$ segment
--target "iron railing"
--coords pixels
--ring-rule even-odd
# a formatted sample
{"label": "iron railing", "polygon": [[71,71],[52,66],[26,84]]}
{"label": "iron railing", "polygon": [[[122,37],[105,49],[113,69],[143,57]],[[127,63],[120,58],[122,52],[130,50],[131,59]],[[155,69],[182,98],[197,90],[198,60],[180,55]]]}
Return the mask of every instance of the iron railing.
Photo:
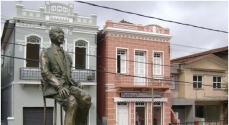
{"label": "iron railing", "polygon": [[[125,86],[152,86],[152,78],[148,78],[137,76],[134,77],[130,75],[116,74],[114,78],[115,82],[116,85]],[[162,78],[154,78],[153,83],[154,86],[170,86],[171,80],[170,82],[170,78],[164,77],[160,77]]]}
{"label": "iron railing", "polygon": [[225,120],[211,120],[207,121],[199,121],[191,122],[177,123],[172,123],[169,125],[228,125],[226,124],[225,124]]}
{"label": "iron railing", "polygon": [[[95,71],[90,70],[86,69],[74,69],[76,70],[72,70],[72,78],[75,80],[79,80],[81,82],[95,82]],[[21,67],[20,70],[20,80],[40,80],[41,78],[41,72],[39,68],[23,67]]]}

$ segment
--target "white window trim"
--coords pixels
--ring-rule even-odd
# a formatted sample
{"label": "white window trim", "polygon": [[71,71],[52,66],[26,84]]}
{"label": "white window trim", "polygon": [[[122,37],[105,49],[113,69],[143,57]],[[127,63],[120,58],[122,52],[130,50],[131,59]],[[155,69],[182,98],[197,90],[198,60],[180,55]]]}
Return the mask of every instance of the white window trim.
{"label": "white window trim", "polygon": [[[204,84],[203,86],[204,80],[204,76],[199,74],[193,74],[192,79],[193,84],[194,83],[193,78],[193,76],[201,76],[202,78],[202,83],[201,88],[195,87],[197,88],[191,87],[194,89],[203,89]],[[198,87],[198,84],[197,85]]]}
{"label": "white window trim", "polygon": [[[25,35],[24,42],[25,40],[24,53],[24,58],[26,58],[27,44],[27,38],[31,36],[36,36],[40,38],[39,48],[40,46],[39,51],[39,56],[42,50],[43,41],[43,37],[37,34],[32,33],[32,34]],[[24,67],[26,67],[26,60],[24,60]],[[40,65],[40,64],[39,63],[39,65]]]}
{"label": "white window trim", "polygon": [[[213,89],[222,89],[222,84],[223,86],[222,82],[222,78],[224,77],[220,76],[213,76],[212,79],[212,86],[214,83],[213,78],[216,77],[220,77],[221,79],[221,83],[220,81],[221,87],[219,88],[214,88],[214,87],[213,85]],[[220,83],[218,82],[217,82],[215,83]]]}
{"label": "white window trim", "polygon": [[[117,55],[118,50],[123,49],[121,50],[126,50],[126,60],[130,60],[129,59],[129,48],[120,47],[116,47],[116,57],[115,57],[116,59],[115,63],[116,65],[115,69],[116,67],[116,74],[117,72],[117,57],[118,53]],[[126,72],[124,73],[118,73],[121,74],[128,74],[129,72],[129,65],[128,61],[126,61]],[[121,72],[121,71],[120,70],[120,72]]]}
{"label": "white window trim", "polygon": [[[155,75],[153,76],[154,79],[163,79],[163,76],[164,76],[164,66],[163,65],[164,65],[164,61],[166,61],[164,60],[164,51],[153,50],[153,52],[152,52],[152,63],[154,61],[154,53],[161,53],[162,54],[162,64],[161,65],[162,65],[162,69],[161,69],[162,71],[161,71],[161,75]],[[152,70],[152,69],[151,70]],[[154,69],[153,69],[154,70]],[[153,72],[153,71],[152,72]]]}
{"label": "white window trim", "polygon": [[[143,77],[147,77],[148,75],[148,66],[150,66],[146,64],[148,61],[148,50],[144,49],[134,49],[134,76],[135,74],[135,60],[136,62],[135,57],[135,53],[136,51],[140,51],[145,52],[145,76]],[[145,83],[149,82],[148,81],[148,79],[145,79]],[[141,85],[143,85],[142,83]]]}
{"label": "white window trim", "polygon": [[89,65],[90,59],[89,61],[90,57],[89,59],[90,56],[88,55],[89,53],[90,42],[87,40],[83,38],[76,38],[78,39],[73,39],[73,52],[72,56],[73,54],[72,60],[73,62],[72,67],[75,67],[75,46],[76,48],[75,43],[76,42],[80,40],[82,40],[86,42],[87,44],[86,48],[85,46],[86,50],[86,56],[85,54],[86,58],[86,67],[84,68],[89,69]]}

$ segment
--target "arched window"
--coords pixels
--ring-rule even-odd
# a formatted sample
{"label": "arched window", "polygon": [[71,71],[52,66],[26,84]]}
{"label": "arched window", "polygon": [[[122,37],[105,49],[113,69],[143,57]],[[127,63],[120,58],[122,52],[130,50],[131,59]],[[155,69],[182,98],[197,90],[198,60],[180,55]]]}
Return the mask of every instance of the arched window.
{"label": "arched window", "polygon": [[34,61],[26,60],[26,67],[39,67],[39,60],[38,62],[39,58],[40,43],[41,39],[39,37],[35,36],[30,36],[28,37],[27,38],[27,44],[26,49],[27,47],[26,52],[26,58],[29,59],[37,60],[38,61]]}
{"label": "arched window", "polygon": [[86,42],[82,40],[79,40],[75,42],[75,69],[86,69],[86,60],[87,54],[86,56],[87,52],[86,54],[87,46],[87,42]]}

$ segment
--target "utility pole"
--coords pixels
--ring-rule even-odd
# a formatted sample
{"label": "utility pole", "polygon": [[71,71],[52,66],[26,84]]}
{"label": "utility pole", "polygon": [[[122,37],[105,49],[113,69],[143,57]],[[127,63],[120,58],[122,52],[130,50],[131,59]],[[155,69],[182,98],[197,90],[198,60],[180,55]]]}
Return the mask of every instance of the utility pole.
{"label": "utility pole", "polygon": [[151,88],[152,96],[152,105],[151,103],[152,107],[152,125],[154,125],[154,94],[153,85],[153,81],[154,74],[153,71],[154,73],[153,68],[154,65],[152,61],[152,84]]}

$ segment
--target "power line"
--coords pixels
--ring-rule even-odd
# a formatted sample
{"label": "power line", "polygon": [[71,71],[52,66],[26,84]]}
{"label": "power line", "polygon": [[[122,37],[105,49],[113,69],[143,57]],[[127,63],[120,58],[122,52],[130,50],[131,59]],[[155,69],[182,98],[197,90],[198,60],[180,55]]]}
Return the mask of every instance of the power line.
{"label": "power line", "polygon": [[[144,62],[135,61],[131,60],[118,59],[116,58],[103,56],[93,55],[82,53],[74,52],[76,53],[72,52],[68,52],[66,53],[79,54],[89,56],[91,56],[101,58],[106,58],[110,59],[119,60],[131,62],[143,63],[144,64],[157,65],[162,66],[173,67],[175,66],[165,65],[155,64]],[[31,46],[33,45],[27,45],[29,44],[25,45],[14,43],[8,43],[9,44],[19,45],[23,46],[27,46],[41,49],[45,49],[46,48]],[[7,42],[1,42],[3,43],[7,43]]]}
{"label": "power line", "polygon": [[209,30],[218,32],[227,33],[229,32],[225,31],[219,30],[208,28],[203,27],[190,24],[178,22],[169,20],[167,20],[160,18],[149,16],[144,15],[132,12],[124,11],[119,9],[103,6],[94,4],[82,1],[74,1],[77,2],[87,4],[93,6],[99,7],[102,8],[109,9],[125,13],[130,14],[131,14],[143,17],[155,19],[162,21],[173,23],[179,24],[187,26],[189,26],[197,28]]}
{"label": "power line", "polygon": [[[82,55],[95,57],[100,58],[106,58],[111,59],[118,60],[122,61],[120,60],[124,61],[133,62],[146,64],[155,65],[163,66],[170,67],[174,67],[176,66],[167,65],[155,64],[147,62],[134,61],[132,60],[119,59],[111,57],[103,56],[93,55],[82,53],[77,52],[73,53],[75,52],[70,52],[66,51],[67,53],[74,54],[78,54]],[[26,46],[42,49],[46,49],[44,47],[42,48],[43,47],[34,46],[29,44],[25,45],[14,43],[8,43],[9,44],[18,45],[22,46]],[[1,42],[3,43],[7,43],[7,42]]]}
{"label": "power line", "polygon": [[[154,79],[150,77],[145,77],[137,76],[133,75],[121,74],[110,72],[103,71],[99,70],[86,69],[84,70],[96,71],[104,73],[115,74],[115,75],[126,76],[134,77],[141,78],[150,79]],[[19,59],[32,61],[39,62],[39,60],[30,59],[26,58],[14,57],[13,56],[1,55],[1,56],[13,58]],[[167,79],[160,79],[160,81],[165,81],[176,82],[176,84],[179,83],[177,84],[183,83],[192,84],[193,86],[193,83],[192,82],[178,81],[174,81]],[[214,87],[210,85],[206,85],[201,83],[202,84],[200,85],[207,86]],[[225,88],[227,87],[223,87],[221,88]],[[74,66],[73,68],[75,68]]]}
{"label": "power line", "polygon": [[[170,43],[170,45],[177,46],[181,46],[191,48],[202,49],[206,50],[210,50],[211,49],[197,47],[184,45],[178,44],[174,44]],[[25,30],[34,32],[34,31],[27,29],[23,29],[21,30]],[[26,33],[22,33],[17,31],[17,33],[24,34]],[[41,34],[48,35],[44,33],[43,33],[39,33]],[[15,29],[13,28],[7,28],[10,29]],[[92,38],[94,38],[93,36]],[[141,45],[140,43],[139,45]],[[191,51],[190,53],[192,53]],[[195,53],[194,51],[193,53]],[[128,43],[128,42],[127,41],[127,43]],[[131,44],[132,44],[132,43],[131,42]]]}
{"label": "power line", "polygon": [[169,44],[172,45],[185,47],[192,48],[200,49],[209,50],[209,49],[197,47],[190,46],[177,44]]}

